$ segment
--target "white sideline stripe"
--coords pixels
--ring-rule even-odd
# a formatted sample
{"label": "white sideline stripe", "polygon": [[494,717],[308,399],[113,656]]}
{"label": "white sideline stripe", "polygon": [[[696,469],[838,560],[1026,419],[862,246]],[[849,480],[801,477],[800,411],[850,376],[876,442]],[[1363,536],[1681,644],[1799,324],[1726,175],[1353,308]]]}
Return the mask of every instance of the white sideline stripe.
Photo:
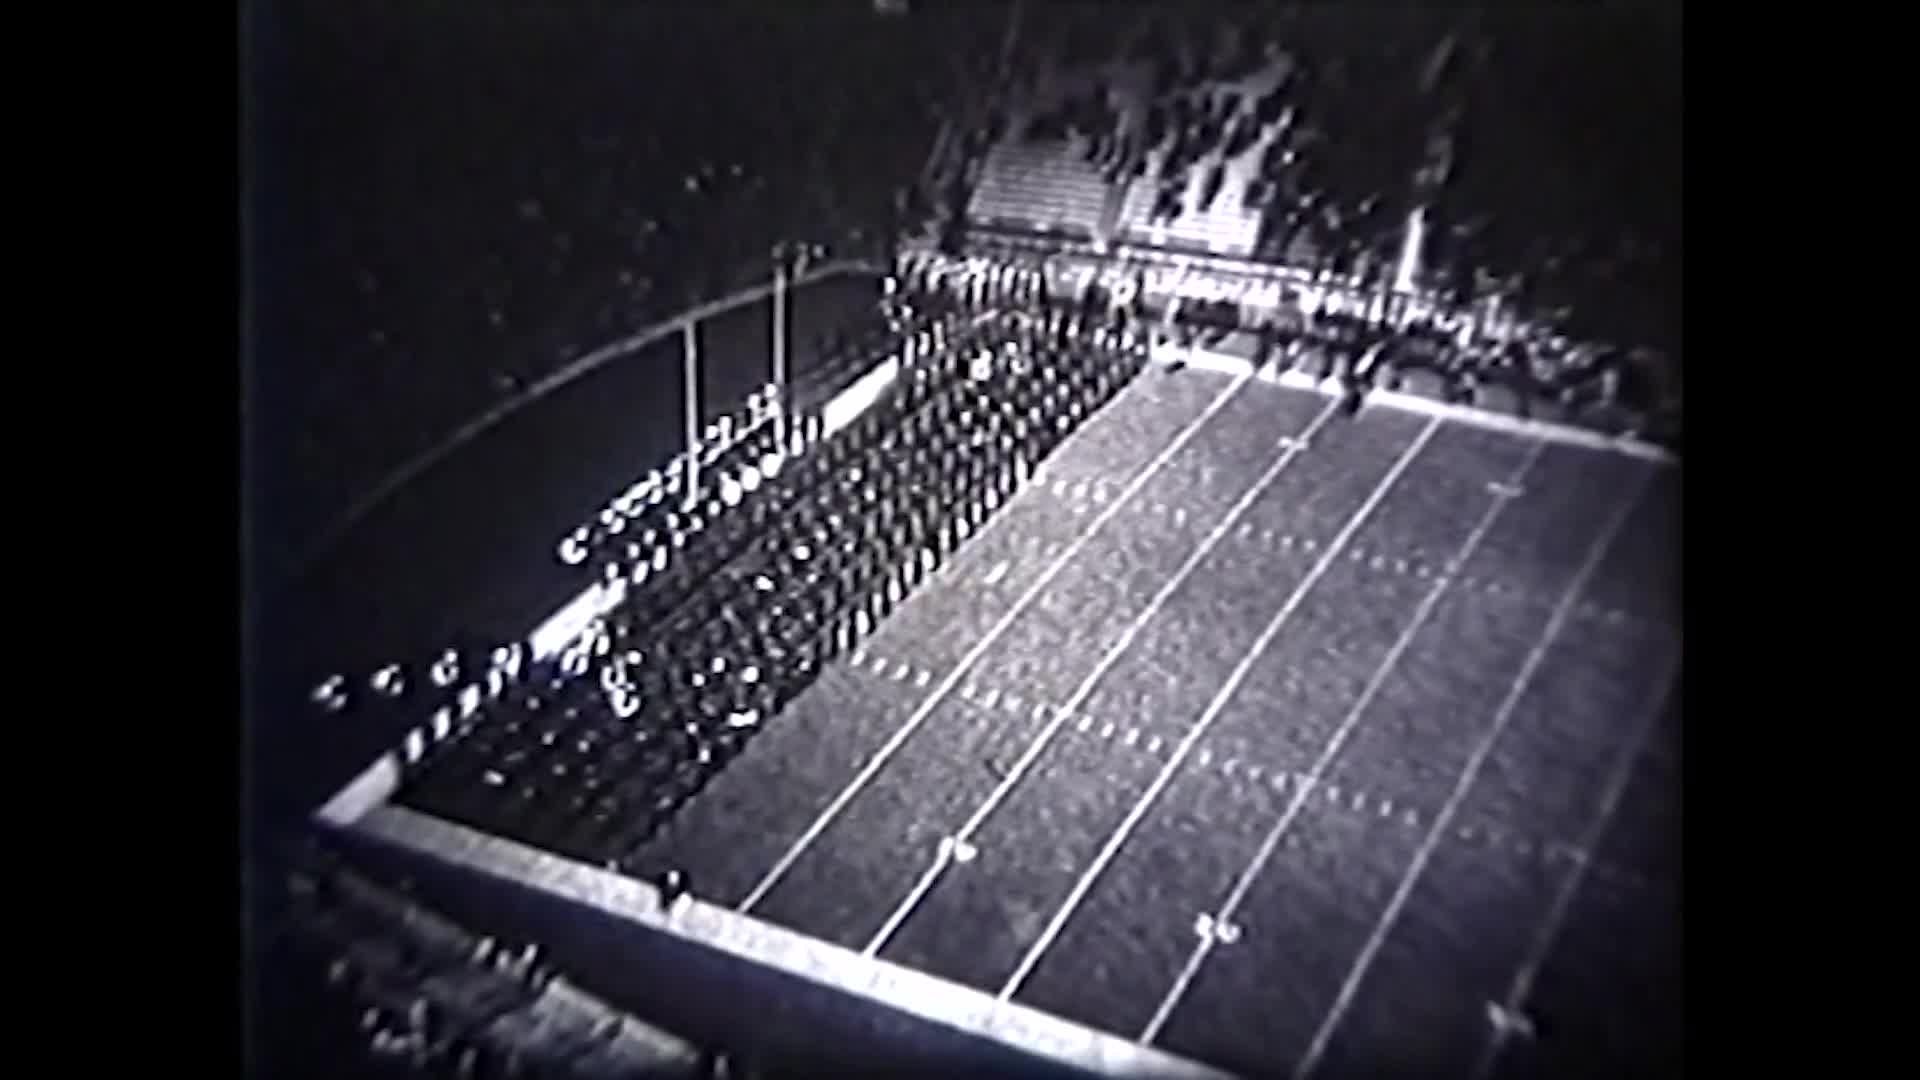
{"label": "white sideline stripe", "polygon": [[349,826],[389,799],[398,788],[402,775],[400,763],[395,753],[389,752],[382,755],[342,788],[313,815],[319,822],[338,827]]}
{"label": "white sideline stripe", "polygon": [[[1568,424],[1512,417],[1477,408],[1436,401],[1402,391],[1377,389],[1367,392],[1366,403],[1426,416],[1440,416],[1464,425],[1559,444],[1617,453],[1660,464],[1676,464],[1679,459],[1665,448],[1637,439],[1612,437]],[[1190,369],[1240,376],[1253,368],[1249,360],[1213,350],[1186,350],[1162,344],[1154,347],[1152,357],[1160,363],[1185,362]],[[1345,394],[1337,379],[1317,379],[1296,370],[1276,371],[1270,366],[1260,368],[1257,379],[1286,388],[1335,398]]]}
{"label": "white sideline stripe", "polygon": [[[1242,656],[1171,756],[1075,884],[1056,913],[1003,986],[999,998],[1009,1001],[1066,925],[1075,910],[1225,706],[1259,658],[1352,539],[1444,422],[1434,417],[1402,453]],[[1229,758],[1223,770],[1231,774],[1236,761]]]}
{"label": "white sideline stripe", "polygon": [[872,779],[971,668],[1103,526],[1235,396],[1251,380],[1242,375],[1218,395],[1198,417],[1188,423],[1080,533],[962,658],[903,724],[782,855],[736,909],[748,913],[784,875],[812,843]]}
{"label": "white sideline stripe", "polygon": [[[1672,693],[1679,669],[1679,654],[1675,652],[1630,741],[1622,749],[1609,776],[1600,807],[1577,843],[1577,853],[1502,1002],[1508,1014],[1521,1012],[1531,992],[1534,978],[1549,954],[1590,867],[1599,860],[1595,856],[1649,736]],[[1509,1036],[1505,1026],[1495,1026],[1471,1075],[1474,1080],[1481,1080],[1490,1075]]]}
{"label": "white sideline stripe", "polygon": [[1624,499],[1596,538],[1552,614],[1543,633],[1531,649],[1497,710],[1492,724],[1474,750],[1448,798],[1435,817],[1388,904],[1353,963],[1340,990],[1293,1075],[1298,1080],[1310,1076],[1370,969],[1371,963],[1399,915],[1485,761],[1509,723],[1517,705],[1557,636],[1569,620],[1582,590],[1654,475],[1650,469],[1629,499]]}
{"label": "white sideline stripe", "polygon": [[891,963],[863,958],[851,951],[688,895],[664,909],[655,886],[398,806],[387,805],[361,819],[354,831],[448,864],[500,879],[605,913],[628,924],[790,975],[856,998],[1095,1075],[1142,1080],[1227,1080],[1227,1073],[1022,1006],[999,1002],[982,992]]}
{"label": "white sideline stripe", "polygon": [[[1296,449],[1283,450],[1158,590],[1060,707],[1058,716],[1039,733],[987,797],[953,836],[957,842],[967,841],[1017,785],[1071,714],[1080,709],[1095,687],[1172,594],[1225,536],[1238,518],[1299,453]],[[939,880],[950,860],[939,853],[909,893],[895,908],[865,948],[865,955],[875,956]],[[1336,404],[1330,403],[1311,421],[1306,433],[1310,435],[1334,415]],[[1102,738],[1111,738],[1113,725],[1109,721],[1102,733]]]}
{"label": "white sideline stripe", "polygon": [[[1304,807],[1324,772],[1330,768],[1358,723],[1455,579],[1453,574],[1466,563],[1509,502],[1491,498],[1484,513],[1417,606],[1408,621],[1306,773],[1293,775],[1294,794],[1229,892],[1216,917],[1230,922],[1270,859],[1286,831]],[[1198,943],[1137,1039],[1142,1044],[1151,1043],[1172,1014],[1209,955],[1213,942],[1204,938]],[[1545,445],[1536,440],[1514,474],[1517,480],[1532,467]],[[1276,788],[1281,777],[1276,773]]]}

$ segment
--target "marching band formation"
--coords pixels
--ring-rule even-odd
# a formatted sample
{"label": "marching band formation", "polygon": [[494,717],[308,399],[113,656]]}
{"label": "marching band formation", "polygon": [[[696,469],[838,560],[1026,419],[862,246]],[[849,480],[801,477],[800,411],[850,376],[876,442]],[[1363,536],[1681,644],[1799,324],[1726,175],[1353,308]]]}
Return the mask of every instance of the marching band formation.
{"label": "marching band formation", "polygon": [[[661,879],[675,870],[646,864],[646,845],[679,806],[696,793],[832,660],[851,651],[1016,493],[1042,459],[1147,364],[1147,340],[1111,304],[1050,301],[1029,271],[968,278],[913,273],[896,278],[880,315],[882,333],[859,333],[845,346],[864,368],[897,364],[893,388],[835,432],[817,414],[800,418],[783,444],[771,423],[756,422],[704,465],[698,499],[691,498],[685,466],[649,477],[562,544],[562,560],[619,589],[620,602],[559,654],[542,659],[524,645],[440,655],[417,676],[393,666],[373,674],[365,692],[392,698],[424,696],[431,719],[405,742],[403,802],[592,863]],[[336,677],[316,695],[328,707],[344,707],[353,689]]]}

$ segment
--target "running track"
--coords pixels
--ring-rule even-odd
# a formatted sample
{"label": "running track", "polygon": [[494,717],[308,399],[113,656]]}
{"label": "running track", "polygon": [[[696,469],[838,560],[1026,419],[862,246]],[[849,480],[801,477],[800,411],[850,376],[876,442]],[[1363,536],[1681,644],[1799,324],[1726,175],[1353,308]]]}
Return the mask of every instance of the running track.
{"label": "running track", "polygon": [[[1643,1075],[1678,1063],[1678,468],[1395,412],[1333,418],[1318,395],[1191,370],[1148,374],[1073,437],[1020,496],[847,664],[833,667],[685,811],[654,852],[687,868],[698,893],[809,934],[1243,1073],[1339,1076]],[[1531,1036],[1496,1038],[1492,1003],[1530,1018]]]}

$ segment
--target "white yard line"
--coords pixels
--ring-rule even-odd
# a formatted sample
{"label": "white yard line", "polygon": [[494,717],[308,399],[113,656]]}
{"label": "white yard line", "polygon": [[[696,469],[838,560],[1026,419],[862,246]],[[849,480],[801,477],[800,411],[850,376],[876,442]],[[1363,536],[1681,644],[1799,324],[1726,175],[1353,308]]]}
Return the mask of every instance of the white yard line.
{"label": "white yard line", "polygon": [[[1296,784],[1288,804],[1232,888],[1215,917],[1215,923],[1230,923],[1288,828],[1297,817],[1327,769],[1331,767],[1360,720],[1450,586],[1510,501],[1495,497],[1457,551],[1445,571],[1436,578],[1407,623],[1308,770]],[[1174,1011],[1216,943],[1210,934],[1201,938],[1138,1038],[1140,1044],[1152,1043]],[[1546,444],[1536,442],[1511,477],[1516,483],[1532,467]]]}
{"label": "white yard line", "polygon": [[[1254,664],[1328,570],[1443,423],[1435,417],[1428,424],[1384,476],[1248,648],[1169,759],[1079,879],[1038,939],[1033,943],[999,993],[1000,1000],[1010,1000],[1046,952],[1089,891],[1250,672]],[[1229,773],[1234,762],[1226,763]]]}
{"label": "white yard line", "polygon": [[[1574,860],[1502,1002],[1507,1014],[1521,1012],[1532,990],[1533,982],[1553,947],[1561,929],[1598,850],[1648,738],[1673,692],[1679,669],[1679,654],[1675,653],[1631,740],[1621,751],[1613,767],[1599,809],[1576,846]],[[1490,1075],[1509,1036],[1508,1027],[1495,1026],[1472,1073],[1473,1080],[1481,1080]]]}
{"label": "white yard line", "polygon": [[[1058,714],[1040,733],[986,799],[941,849],[906,898],[899,903],[865,949],[865,955],[875,956],[935,884],[951,862],[954,851],[969,843],[977,830],[1020,781],[1070,715],[1074,713],[1177,588],[1229,532],[1233,524],[1297,455],[1297,450],[1286,450],[1264,471],[1162,586],[1062,705]],[[1328,403],[1308,427],[1309,436],[1335,415],[1337,403]],[[1433,431],[1429,427],[1415,445],[1423,444]]]}
{"label": "white yard line", "polygon": [[1102,527],[1116,515],[1250,380],[1250,374],[1234,379],[1197,418],[1187,424],[1081,532],[1054,560],[927,696],[889,740],[846,785],[779,858],[737,908],[743,913],[750,911],[778,883],[804,853],[898,751],[994,643],[1004,634]]}
{"label": "white yard line", "polygon": [[1383,944],[1484,763],[1508,725],[1519,701],[1574,609],[1578,597],[1655,473],[1649,469],[1631,497],[1623,500],[1595,540],[1499,706],[1489,728],[1475,748],[1446,802],[1435,817],[1397,888],[1352,965],[1336,997],[1294,1073],[1295,1080],[1303,1080],[1313,1073]]}

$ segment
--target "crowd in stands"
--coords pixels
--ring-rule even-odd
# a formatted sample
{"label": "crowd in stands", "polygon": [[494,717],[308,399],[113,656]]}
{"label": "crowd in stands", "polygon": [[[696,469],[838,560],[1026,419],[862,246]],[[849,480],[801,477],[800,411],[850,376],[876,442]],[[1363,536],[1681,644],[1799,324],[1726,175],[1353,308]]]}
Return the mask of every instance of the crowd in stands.
{"label": "crowd in stands", "polygon": [[251,421],[265,549],[299,546],[387,472],[559,365],[703,301],[770,278],[775,246],[831,257],[878,257],[890,242],[956,85],[937,23],[874,16],[866,3],[838,6],[519,4],[426,5],[304,1],[275,5],[254,22],[250,226]]}
{"label": "crowd in stands", "polygon": [[[1573,336],[1618,341],[1677,357],[1677,66],[1671,27],[1657,15],[1629,8],[1588,13],[1486,12],[1470,17],[1448,7],[1357,10],[1343,4],[1219,9],[1205,4],[1159,15],[1127,39],[1124,64],[1109,64],[1036,115],[1021,136],[1039,142],[1076,138],[1085,159],[1103,167],[1109,180],[1153,185],[1152,220],[1161,223],[1217,205],[1235,161],[1251,176],[1239,202],[1263,216],[1257,258],[1322,267],[1369,283],[1392,277],[1414,209],[1431,224],[1422,256],[1425,284],[1448,291],[1457,305],[1490,293]],[[1147,72],[1144,80],[1121,75],[1126,64]]]}
{"label": "crowd in stands", "polygon": [[342,1076],[377,1078],[602,1077],[702,1078],[743,1075],[735,1061],[611,1007],[576,985],[564,984],[537,944],[508,942],[482,935],[425,906],[411,891],[382,884],[346,856],[322,846],[304,856],[290,880],[290,907],[279,942],[303,977],[272,988],[299,1003],[299,1030],[253,1073],[291,1080],[337,1080]]}

